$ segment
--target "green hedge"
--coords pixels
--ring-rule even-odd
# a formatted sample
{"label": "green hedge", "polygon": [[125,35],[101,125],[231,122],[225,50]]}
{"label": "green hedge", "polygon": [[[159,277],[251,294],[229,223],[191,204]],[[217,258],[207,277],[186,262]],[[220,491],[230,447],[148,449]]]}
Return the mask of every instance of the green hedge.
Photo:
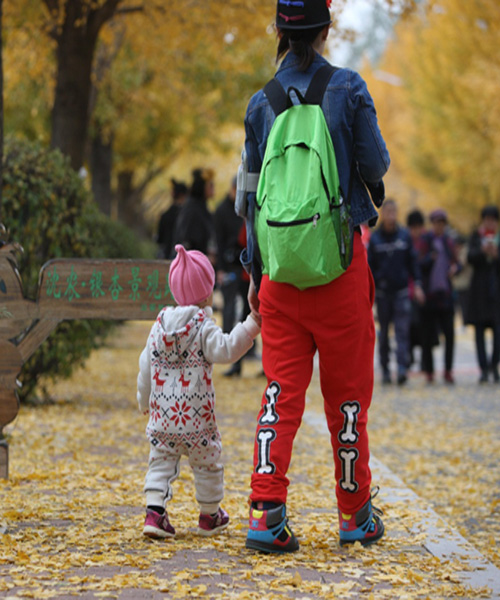
{"label": "green hedge", "polygon": [[[1,220],[10,232],[11,241],[19,242],[25,250],[19,262],[25,297],[36,300],[39,270],[48,259],[61,257],[94,258],[154,258],[152,246],[138,240],[135,234],[123,225],[112,221],[99,211],[80,177],[71,167],[68,159],[59,152],[25,140],[6,139],[3,168],[3,195]],[[20,378],[23,385],[20,394],[22,400],[47,395],[42,380],[68,377],[75,367],[82,365],[92,350],[101,346],[116,323],[108,321],[64,321],[24,365]]]}

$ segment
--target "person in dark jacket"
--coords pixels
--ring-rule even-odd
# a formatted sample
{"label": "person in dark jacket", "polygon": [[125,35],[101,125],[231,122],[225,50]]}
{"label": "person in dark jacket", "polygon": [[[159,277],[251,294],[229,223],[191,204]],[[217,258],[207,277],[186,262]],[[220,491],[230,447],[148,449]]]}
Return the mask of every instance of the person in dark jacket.
{"label": "person in dark jacket", "polygon": [[368,248],[368,261],[375,280],[377,313],[379,324],[379,358],[382,371],[382,383],[387,384],[392,382],[389,368],[390,356],[389,327],[393,322],[397,349],[397,383],[402,386],[407,380],[407,371],[410,360],[410,336],[411,306],[409,286],[412,281],[413,293],[419,302],[423,304],[424,298],[420,282],[420,272],[414,247],[409,231],[398,224],[398,210],[394,200],[386,199],[381,210],[381,224],[371,236]]}
{"label": "person in dark jacket", "polygon": [[447,213],[441,209],[436,209],[430,214],[431,230],[423,234],[420,245],[419,260],[425,297],[425,303],[422,310],[422,357],[423,367],[428,383],[432,383],[434,379],[433,344],[437,332],[442,332],[445,339],[445,361],[444,382],[454,384],[453,369],[454,347],[454,303],[452,283],[452,279],[461,269],[457,254],[457,250],[453,240],[446,231],[448,220]]}
{"label": "person in dark jacket", "polygon": [[212,170],[198,168],[193,171],[193,179],[189,195],[179,214],[176,226],[175,244],[182,244],[186,250],[198,250],[207,255],[214,265],[216,260],[216,244],[213,217],[207,205],[208,200],[214,196],[214,174]]}
{"label": "person in dark jacket", "polygon": [[[481,223],[478,229],[474,231],[470,239],[467,259],[473,270],[466,314],[466,322],[475,326],[475,338],[477,357],[481,373],[479,383],[486,383],[490,372],[495,382],[500,382],[499,370],[500,352],[500,248],[499,211],[496,206],[485,206],[481,213]],[[493,348],[490,361],[487,357],[485,341],[485,331],[489,327],[493,333]]]}
{"label": "person in dark jacket", "polygon": [[[235,211],[236,183],[236,177],[231,183],[231,187],[227,195],[217,208],[214,218],[217,246],[217,281],[223,296],[223,331],[227,333],[231,331],[236,321],[246,318],[250,311],[247,297],[249,284],[249,279],[243,277],[244,272],[240,260],[240,255],[243,248],[240,242],[240,233],[245,224],[243,218],[238,216]],[[240,376],[242,359],[241,358],[224,373],[225,376]],[[238,299],[241,298],[242,306],[242,315],[236,315]]]}
{"label": "person in dark jacket", "polygon": [[180,211],[185,201],[188,192],[188,188],[184,182],[177,181],[171,178],[172,188],[172,205],[161,215],[158,228],[157,243],[159,247],[159,258],[170,259],[174,249],[174,235],[177,219]]}

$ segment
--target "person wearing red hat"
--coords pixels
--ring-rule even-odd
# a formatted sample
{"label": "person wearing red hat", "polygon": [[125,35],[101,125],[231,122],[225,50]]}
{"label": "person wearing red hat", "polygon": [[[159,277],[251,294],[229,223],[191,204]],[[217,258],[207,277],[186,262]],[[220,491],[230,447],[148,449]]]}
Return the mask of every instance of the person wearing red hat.
{"label": "person wearing red hat", "polygon": [[144,489],[146,496],[146,517],[143,532],[146,536],[157,539],[175,536],[175,530],[169,520],[165,505],[172,497],[172,483],[179,474],[179,463],[182,455],[187,455],[194,474],[196,496],[200,509],[198,528],[200,535],[211,536],[228,527],[229,516],[219,505],[223,497],[223,467],[220,462],[221,450],[221,438],[215,419],[215,395],[212,379],[213,363],[231,363],[238,359],[252,347],[254,338],[260,333],[260,318],[253,312],[244,322],[236,325],[230,333],[223,333],[212,319],[212,304],[215,273],[212,264],[202,252],[185,250],[182,245],[176,245],[177,256],[171,263],[169,274],[169,286],[177,305],[163,308],[152,327],[145,347],[139,358],[140,369],[137,382],[137,399],[141,411],[149,416],[146,434],[150,444],[149,466]]}
{"label": "person wearing red hat", "polygon": [[[277,0],[276,23],[279,41],[276,59],[284,58],[274,78],[294,102],[318,80],[317,73],[330,73],[321,105],[334,147],[341,189],[349,192],[352,222],[355,227],[352,261],[344,274],[329,283],[301,290],[290,284],[273,281],[265,274],[253,225],[256,208],[255,195],[251,189],[237,197],[239,210],[246,213],[248,241],[241,261],[252,273],[249,297],[250,305],[262,315],[263,368],[268,381],[258,418],[254,452],[251,501],[246,547],[265,552],[283,553],[297,551],[299,543],[288,523],[286,504],[289,481],[287,477],[294,438],[300,425],[305,406],[305,394],[312,376],[314,355],[318,350],[321,385],[334,458],[340,543],[373,543],[382,537],[385,528],[371,501],[371,478],[367,429],[368,413],[372,395],[375,334],[373,315],[374,285],[361,237],[361,223],[375,224],[377,211],[384,197],[383,177],[389,167],[390,159],[378,125],[373,101],[360,74],[348,69],[333,69],[323,57],[331,21],[329,0]],[[276,117],[269,98],[263,89],[250,99],[245,118],[245,153],[241,181],[251,182],[261,170],[269,134]]]}

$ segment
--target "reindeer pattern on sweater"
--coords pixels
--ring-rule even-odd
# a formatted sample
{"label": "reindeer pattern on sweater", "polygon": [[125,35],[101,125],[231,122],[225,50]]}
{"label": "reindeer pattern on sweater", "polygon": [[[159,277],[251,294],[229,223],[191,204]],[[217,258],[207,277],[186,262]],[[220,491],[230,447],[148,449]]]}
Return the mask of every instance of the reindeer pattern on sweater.
{"label": "reindeer pattern on sweater", "polygon": [[233,362],[242,356],[253,344],[253,340],[260,330],[256,322],[249,316],[244,323],[239,324],[228,334],[224,334],[212,319],[211,307],[181,306],[164,308],[159,314],[150,332],[146,346],[140,356],[137,395],[139,406],[144,413],[149,412],[149,420],[146,430],[146,434],[151,444],[156,448],[167,447],[188,454],[195,452],[202,454],[205,448],[220,440],[215,418],[215,391],[212,381],[213,363]]}

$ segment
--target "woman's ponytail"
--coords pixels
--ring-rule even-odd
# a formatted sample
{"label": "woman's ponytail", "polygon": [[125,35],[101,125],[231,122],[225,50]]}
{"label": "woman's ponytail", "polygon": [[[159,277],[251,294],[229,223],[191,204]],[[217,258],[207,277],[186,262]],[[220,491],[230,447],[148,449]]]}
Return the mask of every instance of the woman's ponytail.
{"label": "woman's ponytail", "polygon": [[299,30],[280,30],[281,35],[278,46],[276,58],[277,63],[288,51],[292,51],[296,55],[299,60],[299,65],[298,67],[300,71],[306,71],[314,60],[315,52],[313,45],[319,35],[323,31],[324,27]]}

